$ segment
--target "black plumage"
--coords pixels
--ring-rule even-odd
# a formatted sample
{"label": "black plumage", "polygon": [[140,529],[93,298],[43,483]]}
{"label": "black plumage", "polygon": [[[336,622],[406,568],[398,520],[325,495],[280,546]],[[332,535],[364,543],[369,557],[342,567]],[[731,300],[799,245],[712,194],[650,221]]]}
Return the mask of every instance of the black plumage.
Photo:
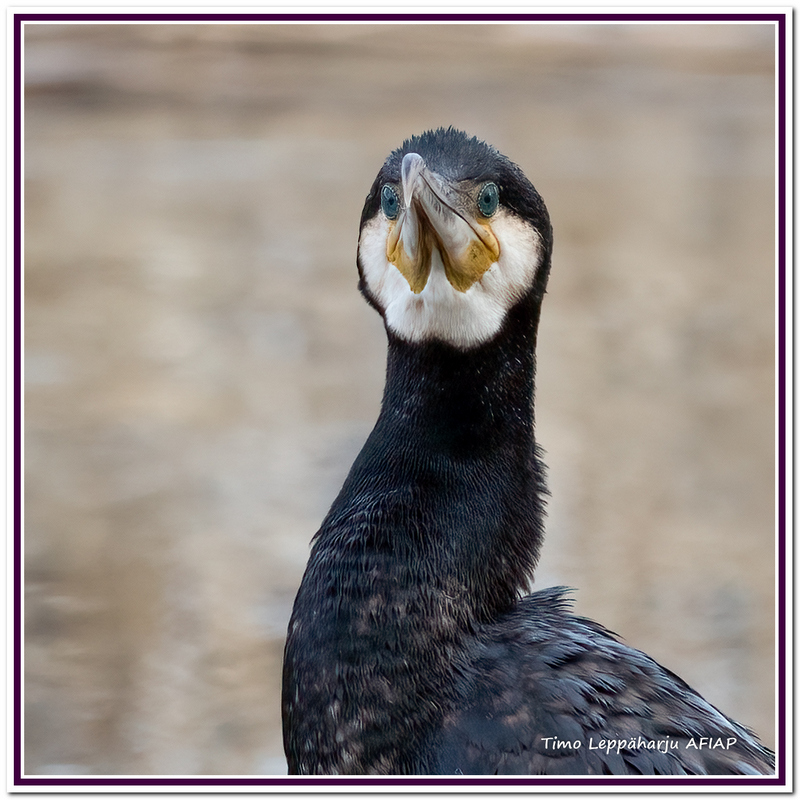
{"label": "black plumage", "polygon": [[379,418],[314,540],[289,627],[284,664],[283,711],[285,749],[292,774],[763,774],[774,770],[774,758],[749,731],[721,714],[677,677],[594,622],[571,615],[563,590],[551,589],[525,596],[543,539],[545,472],[535,440],[533,403],[536,331],[550,264],[552,237],[546,205],[519,168],[488,145],[452,129],[440,129],[406,141],[383,165],[363,207],[358,261],[361,291],[385,319],[389,342],[386,384]]}

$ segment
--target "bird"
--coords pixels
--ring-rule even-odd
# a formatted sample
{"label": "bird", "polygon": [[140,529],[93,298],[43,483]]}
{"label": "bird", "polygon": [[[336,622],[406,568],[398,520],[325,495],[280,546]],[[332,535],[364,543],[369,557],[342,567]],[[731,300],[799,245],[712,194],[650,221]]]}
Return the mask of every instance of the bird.
{"label": "bird", "polygon": [[283,665],[282,713],[284,744],[290,775],[756,775],[774,773],[775,757],[750,730],[724,715],[674,674],[597,623],[572,613],[570,592],[561,586],[528,593],[543,541],[547,490],[543,453],[534,436],[534,386],[537,328],[551,264],[553,237],[548,209],[522,169],[492,146],[451,126],[412,136],[386,158],[367,196],[361,217],[357,262],[360,293],[383,318],[388,344],[385,386],[378,419],[314,538],[289,623]]}

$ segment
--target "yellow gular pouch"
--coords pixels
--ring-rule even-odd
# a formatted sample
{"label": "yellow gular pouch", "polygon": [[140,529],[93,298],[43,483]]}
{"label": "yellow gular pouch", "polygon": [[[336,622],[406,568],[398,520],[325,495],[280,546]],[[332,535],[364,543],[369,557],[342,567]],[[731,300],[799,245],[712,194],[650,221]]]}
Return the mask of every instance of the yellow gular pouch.
{"label": "yellow gular pouch", "polygon": [[421,228],[416,244],[416,258],[407,253],[402,239],[399,234],[402,223],[390,223],[391,225],[387,241],[386,255],[389,262],[394,265],[407,281],[411,290],[415,294],[420,294],[426,286],[430,273],[433,248],[436,246],[430,230],[426,227]]}
{"label": "yellow gular pouch", "polygon": [[455,260],[445,250],[442,257],[446,276],[451,285],[459,292],[465,292],[481,279],[491,266],[498,261],[500,252],[498,243],[488,226],[481,226],[489,233],[486,238],[472,239],[460,259]]}
{"label": "yellow gular pouch", "polygon": [[[478,226],[469,225],[469,236],[465,247],[458,248],[444,243],[432,225],[422,218],[418,227],[416,242],[416,254],[412,257],[406,250],[399,229],[403,224],[392,223],[387,240],[387,260],[396,267],[403,276],[414,294],[420,294],[427,284],[432,266],[433,250],[439,251],[447,280],[457,292],[465,293],[498,261],[500,253],[499,243],[488,225],[480,224],[480,234],[474,229]],[[468,223],[461,222],[466,228]]]}

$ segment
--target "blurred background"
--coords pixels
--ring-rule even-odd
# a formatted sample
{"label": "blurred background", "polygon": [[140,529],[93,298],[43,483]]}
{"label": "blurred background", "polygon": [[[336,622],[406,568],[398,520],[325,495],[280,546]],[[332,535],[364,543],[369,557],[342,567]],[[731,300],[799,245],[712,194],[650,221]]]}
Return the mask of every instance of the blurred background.
{"label": "blurred background", "polygon": [[313,535],[378,414],[386,352],[382,323],[356,292],[355,252],[362,202],[385,156],[408,135],[449,123],[491,142],[523,167],[548,203],[555,230],[554,264],[540,332],[537,402],[538,439],[546,450],[553,498],[537,586],[576,586],[576,606],[679,674],[718,707],[774,743],[774,42],[772,25],[346,25],[34,25],[25,25],[25,345],[26,771],[36,774],[270,774],[285,772],[280,730],[280,673],[285,629]]}

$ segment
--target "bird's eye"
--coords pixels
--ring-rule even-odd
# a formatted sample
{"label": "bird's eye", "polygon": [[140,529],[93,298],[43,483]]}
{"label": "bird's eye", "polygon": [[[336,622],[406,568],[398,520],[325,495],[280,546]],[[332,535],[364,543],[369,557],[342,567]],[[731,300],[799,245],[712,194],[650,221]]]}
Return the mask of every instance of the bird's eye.
{"label": "bird's eye", "polygon": [[493,215],[497,209],[499,204],[499,193],[498,186],[494,183],[490,183],[485,184],[481,189],[478,195],[477,202],[479,210],[484,217],[489,217]]}
{"label": "bird's eye", "polygon": [[382,187],[381,194],[381,208],[386,217],[391,220],[395,219],[398,215],[399,211],[399,200],[397,194],[393,188],[387,184]]}

